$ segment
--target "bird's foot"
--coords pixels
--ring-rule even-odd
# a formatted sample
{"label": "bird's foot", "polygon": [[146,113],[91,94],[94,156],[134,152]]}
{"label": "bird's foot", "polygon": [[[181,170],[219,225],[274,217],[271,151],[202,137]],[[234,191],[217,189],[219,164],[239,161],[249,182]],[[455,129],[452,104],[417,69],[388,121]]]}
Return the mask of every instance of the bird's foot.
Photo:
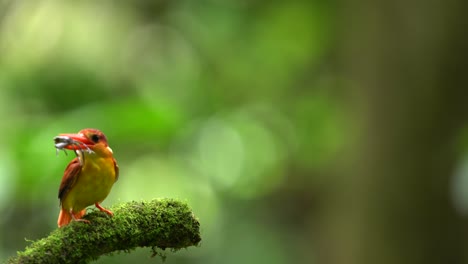
{"label": "bird's foot", "polygon": [[114,215],[113,212],[102,207],[99,203],[95,203],[95,206],[102,212],[103,212],[112,217]]}
{"label": "bird's foot", "polygon": [[79,222],[90,223],[90,221],[85,219],[75,219],[77,218],[73,219],[73,221]]}
{"label": "bird's foot", "polygon": [[[90,221],[85,219],[79,218],[76,217],[71,208],[70,211],[71,212],[69,212],[71,216],[73,221],[78,222],[90,223]],[[85,213],[81,214],[84,215],[84,214]]]}

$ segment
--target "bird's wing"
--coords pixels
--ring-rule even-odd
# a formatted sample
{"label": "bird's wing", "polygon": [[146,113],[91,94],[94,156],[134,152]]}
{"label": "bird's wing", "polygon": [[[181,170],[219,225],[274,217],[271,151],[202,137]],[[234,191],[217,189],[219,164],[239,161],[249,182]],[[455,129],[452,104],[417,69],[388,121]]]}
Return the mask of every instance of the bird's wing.
{"label": "bird's wing", "polygon": [[119,177],[119,165],[118,167],[117,163],[115,159],[113,159],[114,164],[115,176],[115,181],[117,181]]}
{"label": "bird's wing", "polygon": [[82,165],[81,165],[79,160],[78,157],[72,160],[68,165],[65,170],[60,186],[58,196],[61,202],[65,197],[66,195],[75,183],[82,169]]}

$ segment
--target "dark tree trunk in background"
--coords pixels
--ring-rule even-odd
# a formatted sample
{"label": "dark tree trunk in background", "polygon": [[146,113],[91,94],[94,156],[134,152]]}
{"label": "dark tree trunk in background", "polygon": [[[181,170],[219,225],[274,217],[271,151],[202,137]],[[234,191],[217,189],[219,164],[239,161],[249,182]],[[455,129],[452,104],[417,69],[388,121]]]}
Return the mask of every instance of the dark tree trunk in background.
{"label": "dark tree trunk in background", "polygon": [[464,220],[455,210],[451,201],[450,184],[457,159],[457,142],[461,127],[466,123],[468,80],[467,69],[468,29],[466,15],[468,1],[374,1],[342,0],[340,14],[338,43],[342,68],[347,78],[351,80],[354,120],[359,138],[348,151],[348,162],[340,174],[340,187],[335,189],[333,202],[326,204],[328,209],[322,238],[332,241],[323,247],[321,263],[364,264],[466,263],[467,239]]}

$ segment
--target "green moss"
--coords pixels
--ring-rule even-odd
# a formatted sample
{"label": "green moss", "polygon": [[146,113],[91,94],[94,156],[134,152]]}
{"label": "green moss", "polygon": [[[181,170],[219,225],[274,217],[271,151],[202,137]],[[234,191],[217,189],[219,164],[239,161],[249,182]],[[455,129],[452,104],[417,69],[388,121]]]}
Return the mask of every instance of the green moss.
{"label": "green moss", "polygon": [[97,258],[102,255],[120,251],[129,252],[137,247],[151,247],[155,255],[158,248],[163,249],[170,248],[174,251],[191,246],[196,246],[201,240],[199,229],[199,223],[186,203],[171,199],[156,199],[151,201],[131,202],[116,205],[110,208],[115,214],[112,218],[97,210],[88,213],[84,218],[91,221],[91,223],[73,222],[63,228],[55,230],[47,237],[34,242],[23,251],[17,253],[16,257],[10,258],[6,263],[86,263]]}

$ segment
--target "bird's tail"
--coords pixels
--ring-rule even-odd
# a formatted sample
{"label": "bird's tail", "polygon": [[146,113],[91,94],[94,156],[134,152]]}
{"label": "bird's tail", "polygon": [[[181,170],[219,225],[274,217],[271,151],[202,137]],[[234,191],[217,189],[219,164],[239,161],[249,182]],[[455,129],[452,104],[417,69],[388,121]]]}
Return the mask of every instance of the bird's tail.
{"label": "bird's tail", "polygon": [[[72,221],[73,218],[72,218],[71,214],[62,208],[59,215],[58,220],[58,227],[60,227],[64,226],[68,224]],[[85,209],[82,210],[76,213],[73,213],[75,219],[80,219],[85,215],[86,211]]]}

